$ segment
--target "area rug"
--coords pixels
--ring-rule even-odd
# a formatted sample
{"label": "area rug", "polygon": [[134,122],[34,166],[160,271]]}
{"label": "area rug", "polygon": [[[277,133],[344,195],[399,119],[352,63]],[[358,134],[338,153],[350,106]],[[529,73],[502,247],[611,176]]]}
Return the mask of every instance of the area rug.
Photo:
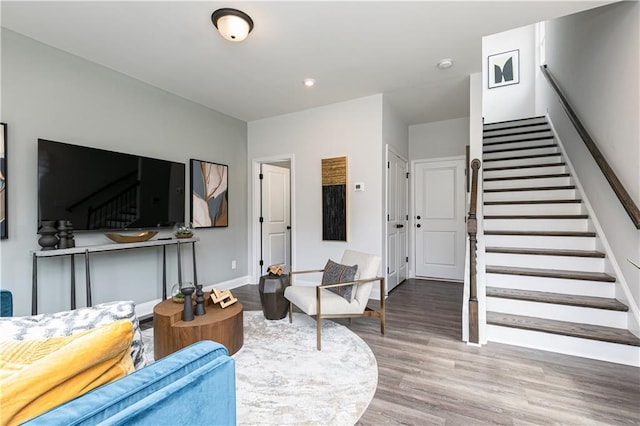
{"label": "area rug", "polygon": [[[304,314],[294,314],[293,323],[289,323],[288,318],[272,321],[265,319],[261,311],[244,311],[244,346],[233,356],[236,362],[237,420],[239,425],[354,425],[366,409],[374,395],[377,385],[377,364],[374,355],[366,343],[347,328],[328,320],[322,320],[322,351],[316,351],[316,324],[314,319]],[[153,329],[143,331],[146,355],[153,360]]]}

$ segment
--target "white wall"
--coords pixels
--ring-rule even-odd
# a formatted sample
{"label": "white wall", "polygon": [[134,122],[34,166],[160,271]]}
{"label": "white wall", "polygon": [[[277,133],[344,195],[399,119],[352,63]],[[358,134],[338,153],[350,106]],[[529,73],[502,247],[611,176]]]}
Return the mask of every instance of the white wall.
{"label": "white wall", "polygon": [[383,115],[382,120],[383,144],[388,144],[390,148],[394,150],[398,154],[406,159],[409,157],[409,145],[408,126],[400,119],[395,111],[387,101],[385,97],[383,100]]}
{"label": "white wall", "polygon": [[[8,141],[9,239],[1,242],[1,286],[14,292],[15,315],[30,315],[31,285],[31,250],[39,249],[37,231],[37,139],[41,138],[188,163],[190,157],[229,165],[229,228],[197,230],[196,235],[202,239],[197,245],[199,281],[208,285],[247,276],[247,221],[247,171],[246,124],[128,77],[7,30],[2,29],[2,121],[8,123]],[[141,249],[93,256],[91,266],[94,303],[123,299],[146,302],[161,298],[161,249]],[[56,258],[40,260],[39,279],[39,312],[52,312],[69,309],[69,259]],[[109,243],[105,236],[97,233],[76,233],[77,246]],[[84,265],[79,257],[76,262],[79,307],[84,303]],[[169,248],[169,284],[176,282],[175,249]],[[183,272],[185,280],[191,279],[190,253],[184,253],[185,265]],[[231,270],[231,260],[238,260],[237,270]],[[188,213],[188,199],[184,202]]]}
{"label": "white wall", "polygon": [[[640,204],[640,131],[638,118],[640,114],[640,4],[636,2],[621,2],[546,22],[546,60],[548,67],[579,116],[636,204]],[[635,228],[589,153],[544,81],[539,81],[542,88],[538,102],[538,113],[548,113],[574,167],[614,255],[613,261],[619,266],[636,305],[640,304],[640,272],[625,259],[640,259],[640,231]],[[622,300],[627,299],[618,285],[616,296]]]}
{"label": "white wall", "polygon": [[[383,200],[381,196],[383,183],[383,160],[382,125],[383,103],[382,94],[367,97],[248,123],[248,153],[250,161],[261,158],[293,155],[294,203],[292,207],[295,220],[292,231],[293,245],[296,249],[294,255],[293,268],[297,270],[312,269],[323,267],[329,257],[338,261],[346,248],[382,255],[383,251],[382,238]],[[348,242],[322,241],[321,158],[348,156]],[[353,192],[353,182],[364,182],[365,192]]]}
{"label": "white wall", "polygon": [[420,124],[409,126],[409,159],[414,160],[465,155],[465,146],[469,144],[469,117]]}
{"label": "white wall", "polygon": [[[484,37],[482,41],[483,58],[482,67],[484,80],[483,85],[483,113],[486,123],[496,122],[529,117],[533,116],[535,112],[535,25],[524,27]],[[488,56],[519,49],[520,67],[520,83],[488,89]]]}

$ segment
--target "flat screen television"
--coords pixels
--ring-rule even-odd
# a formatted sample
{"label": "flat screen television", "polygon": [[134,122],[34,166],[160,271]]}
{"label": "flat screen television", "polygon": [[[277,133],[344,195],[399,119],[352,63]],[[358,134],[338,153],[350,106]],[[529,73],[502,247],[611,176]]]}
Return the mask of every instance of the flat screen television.
{"label": "flat screen television", "polygon": [[74,230],[82,231],[125,230],[136,230],[172,226],[185,220],[185,163],[175,162],[46,140],[38,139],[38,225],[43,220],[70,220]]}

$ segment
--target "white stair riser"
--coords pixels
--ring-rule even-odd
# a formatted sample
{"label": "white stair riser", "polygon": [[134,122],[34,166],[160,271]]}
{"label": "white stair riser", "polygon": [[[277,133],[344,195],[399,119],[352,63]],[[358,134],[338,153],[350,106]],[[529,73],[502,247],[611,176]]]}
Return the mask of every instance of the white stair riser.
{"label": "white stair riser", "polygon": [[546,292],[597,297],[615,298],[615,283],[593,281],[538,277],[488,273],[487,272],[486,277],[487,287],[511,288],[515,289]]}
{"label": "white stair riser", "polygon": [[532,118],[520,120],[512,122],[485,123],[483,127],[484,130],[492,130],[511,127],[527,125],[536,124],[547,124],[546,117],[539,117],[537,118]]}
{"label": "white stair riser", "polygon": [[503,266],[529,268],[534,268],[560,270],[582,271],[587,272],[604,272],[604,258],[593,258],[569,256],[556,256],[524,254],[498,253],[486,253],[486,264],[493,266]]}
{"label": "white stair riser", "polygon": [[558,203],[554,204],[516,204],[494,205],[484,205],[484,215],[507,215],[536,214],[568,214],[573,215],[578,214],[582,214],[582,203]]}
{"label": "white stair riser", "polygon": [[562,155],[557,155],[555,156],[542,157],[538,157],[519,159],[506,160],[488,161],[484,161],[483,163],[485,167],[500,167],[523,166],[527,165],[550,164],[554,164],[562,162]]}
{"label": "white stair riser", "polygon": [[[503,136],[493,137],[487,138],[485,134],[483,134],[483,143],[506,142],[533,139],[537,139],[544,138],[553,137],[551,130],[543,132],[532,134],[522,134],[516,135],[507,133],[507,134]],[[518,130],[511,133],[518,133],[524,130]]]}
{"label": "white stair riser", "polygon": [[556,145],[552,147],[532,148],[524,150],[513,150],[497,152],[485,152],[483,155],[483,161],[494,159],[510,157],[516,156],[531,155],[539,155],[555,153],[560,152]]}
{"label": "white stair riser", "polygon": [[542,350],[593,359],[633,366],[640,367],[640,351],[639,347],[572,337],[492,325],[487,325],[487,337],[489,341]]}
{"label": "white stair riser", "polygon": [[492,151],[504,149],[526,148],[533,148],[553,144],[557,144],[554,138],[548,138],[550,139],[530,140],[517,141],[509,142],[493,143],[489,140],[486,141],[483,147],[483,153],[488,154]]}
{"label": "white stair riser", "polygon": [[520,191],[488,192],[484,192],[483,197],[484,201],[515,201],[552,200],[572,200],[576,199],[576,191],[573,189],[555,189],[553,190],[542,190]]}
{"label": "white stair riser", "polygon": [[592,237],[536,236],[510,235],[485,235],[485,246],[490,247],[538,248],[551,248],[573,250],[595,250],[596,244],[596,239]]}
{"label": "white stair riser", "polygon": [[505,134],[527,132],[535,132],[545,130],[549,131],[549,125],[546,123],[542,123],[538,125],[518,128],[505,129],[489,130],[487,132],[483,132],[483,137],[489,136],[500,135]]}
{"label": "white stair riser", "polygon": [[[487,170],[483,170],[482,175],[483,178],[503,177],[511,177],[522,176],[539,175],[550,174],[567,173],[566,166],[560,165],[556,166],[535,167],[522,169],[494,170],[495,171]],[[490,165],[483,165],[483,167],[494,167]]]}
{"label": "white stair riser", "polygon": [[626,312],[613,311],[608,310],[543,303],[491,297],[487,297],[487,311],[518,315],[584,324],[596,325],[626,329],[628,316]]}
{"label": "white stair riser", "polygon": [[567,177],[555,177],[551,178],[520,179],[511,180],[487,181],[483,183],[483,189],[523,188],[534,187],[559,186],[572,185],[571,178]]}
{"label": "white stair riser", "polygon": [[484,228],[487,230],[510,230],[533,231],[563,231],[580,232],[589,231],[588,226],[588,219],[484,219]]}

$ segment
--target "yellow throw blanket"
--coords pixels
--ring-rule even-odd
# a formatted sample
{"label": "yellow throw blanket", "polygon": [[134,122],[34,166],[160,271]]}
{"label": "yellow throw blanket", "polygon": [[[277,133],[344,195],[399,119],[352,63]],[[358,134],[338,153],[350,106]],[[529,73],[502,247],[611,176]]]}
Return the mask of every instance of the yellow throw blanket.
{"label": "yellow throw blanket", "polygon": [[13,425],[25,421],[97,387],[125,376],[134,370],[130,350],[133,334],[132,323],[127,320],[120,320],[106,325],[65,337],[56,337],[42,340],[0,341],[0,425]]}

